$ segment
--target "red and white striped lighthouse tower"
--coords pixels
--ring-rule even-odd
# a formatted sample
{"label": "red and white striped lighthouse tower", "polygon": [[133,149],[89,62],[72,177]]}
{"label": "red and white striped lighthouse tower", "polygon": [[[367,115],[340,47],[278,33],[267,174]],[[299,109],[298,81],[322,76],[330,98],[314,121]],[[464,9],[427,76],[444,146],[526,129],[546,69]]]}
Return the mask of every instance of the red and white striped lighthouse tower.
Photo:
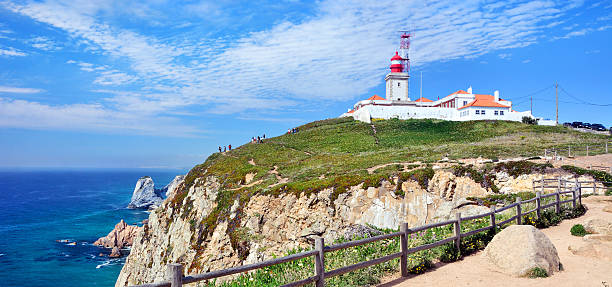
{"label": "red and white striped lighthouse tower", "polygon": [[397,51],[396,51],[394,56],[391,59],[391,63],[390,68],[392,73],[402,73],[403,71],[403,67],[402,63],[403,59],[401,56],[400,57]]}

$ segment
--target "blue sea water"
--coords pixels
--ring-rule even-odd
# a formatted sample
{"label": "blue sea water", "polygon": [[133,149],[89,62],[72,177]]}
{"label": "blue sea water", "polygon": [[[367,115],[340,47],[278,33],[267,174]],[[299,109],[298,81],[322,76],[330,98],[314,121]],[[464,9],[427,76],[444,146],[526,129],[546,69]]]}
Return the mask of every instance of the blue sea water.
{"label": "blue sea water", "polygon": [[[136,224],[149,217],[146,211],[126,209],[138,177],[150,175],[159,188],[170,182],[174,176],[186,171],[116,170],[91,170],[86,171],[0,171],[0,286],[113,286],[125,259],[110,259],[98,254],[103,253],[108,254],[109,250],[91,245],[98,238],[104,236],[123,218],[128,224]],[[66,239],[77,244],[73,245],[56,241]]]}

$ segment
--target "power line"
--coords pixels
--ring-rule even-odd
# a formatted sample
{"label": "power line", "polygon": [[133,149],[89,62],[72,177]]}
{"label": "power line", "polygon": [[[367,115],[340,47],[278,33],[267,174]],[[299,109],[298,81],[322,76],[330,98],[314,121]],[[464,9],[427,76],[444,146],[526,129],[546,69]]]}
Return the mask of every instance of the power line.
{"label": "power line", "polygon": [[580,104],[596,106],[612,106],[612,104],[600,104],[588,102],[581,99],[572,95],[566,91],[563,87],[560,86],[562,92],[563,92],[568,96],[579,102],[574,104]]}

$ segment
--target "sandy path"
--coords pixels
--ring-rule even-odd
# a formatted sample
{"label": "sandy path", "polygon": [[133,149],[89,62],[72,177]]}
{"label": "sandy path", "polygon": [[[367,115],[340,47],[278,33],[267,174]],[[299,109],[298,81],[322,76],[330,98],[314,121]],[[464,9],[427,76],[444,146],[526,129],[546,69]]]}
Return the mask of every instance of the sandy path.
{"label": "sandy path", "polygon": [[[564,158],[560,161],[551,161],[556,168],[562,165],[572,165],[577,166],[583,168],[589,168],[589,166],[597,166],[612,167],[612,154],[600,154],[602,155],[588,156],[581,156],[573,158]],[[612,149],[612,145],[610,148]]]}
{"label": "sandy path", "polygon": [[569,232],[572,225],[584,222],[588,218],[595,217],[604,218],[612,222],[612,214],[602,210],[606,203],[599,200],[607,198],[600,196],[593,196],[582,200],[589,209],[585,215],[579,218],[563,221],[560,225],[541,230],[551,239],[557,250],[565,271],[558,272],[547,278],[532,279],[526,278],[516,278],[493,270],[480,252],[467,257],[460,261],[448,264],[438,264],[436,269],[424,274],[409,277],[405,279],[401,278],[397,279],[399,275],[384,279],[380,286],[396,286],[400,287],[429,286],[534,286],[590,286],[612,287],[612,262],[593,258],[574,255],[568,250],[568,245],[582,244],[582,238],[573,236]]}

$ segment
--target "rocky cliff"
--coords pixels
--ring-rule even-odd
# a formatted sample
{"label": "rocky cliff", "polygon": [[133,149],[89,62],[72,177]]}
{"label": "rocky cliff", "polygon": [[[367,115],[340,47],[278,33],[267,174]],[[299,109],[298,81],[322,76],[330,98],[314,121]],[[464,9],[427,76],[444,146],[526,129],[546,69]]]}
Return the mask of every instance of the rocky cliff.
{"label": "rocky cliff", "polygon": [[304,197],[293,194],[283,194],[276,196],[261,194],[246,198],[232,199],[227,218],[214,223],[206,222],[217,209],[221,186],[217,177],[198,178],[188,190],[181,190],[174,200],[167,200],[157,209],[151,213],[148,223],[136,237],[130,254],[115,286],[163,280],[165,265],[170,262],[179,262],[186,265],[185,273],[199,273],[264,260],[298,247],[310,248],[313,236],[323,236],[328,242],[351,233],[356,227],[370,225],[380,228],[397,228],[401,222],[408,222],[411,227],[447,219],[459,211],[466,215],[488,212],[487,208],[464,199],[469,196],[484,196],[492,192],[468,177],[458,177],[447,171],[438,170],[427,184],[423,185],[413,180],[407,180],[400,183],[397,179],[383,182],[377,187],[364,188],[362,184],[350,187],[346,192],[335,194],[332,187]]}
{"label": "rocky cliff", "polygon": [[[223,188],[219,178],[213,176],[197,177],[189,187],[184,182],[180,183],[175,196],[164,201],[162,205],[151,213],[149,220],[136,237],[130,254],[115,286],[158,281],[164,280],[166,263],[175,262],[185,265],[185,274],[201,273],[264,260],[296,248],[311,248],[313,236],[323,236],[327,243],[368,226],[397,229],[401,222],[408,222],[411,227],[452,218],[457,211],[466,216],[488,212],[488,207],[478,205],[466,198],[483,197],[497,192],[512,193],[532,190],[532,181],[545,177],[556,177],[575,178],[572,174],[542,166],[541,173],[531,173],[534,166],[519,173],[510,169],[491,170],[483,174],[473,168],[455,167],[431,171],[429,176],[408,178],[394,177],[382,180],[380,184],[362,183],[341,190],[337,187],[328,187],[316,192],[296,194],[289,192],[276,194],[263,192],[255,194],[229,192]],[[248,183],[241,188],[247,189]],[[591,180],[587,177],[580,180]]]}

